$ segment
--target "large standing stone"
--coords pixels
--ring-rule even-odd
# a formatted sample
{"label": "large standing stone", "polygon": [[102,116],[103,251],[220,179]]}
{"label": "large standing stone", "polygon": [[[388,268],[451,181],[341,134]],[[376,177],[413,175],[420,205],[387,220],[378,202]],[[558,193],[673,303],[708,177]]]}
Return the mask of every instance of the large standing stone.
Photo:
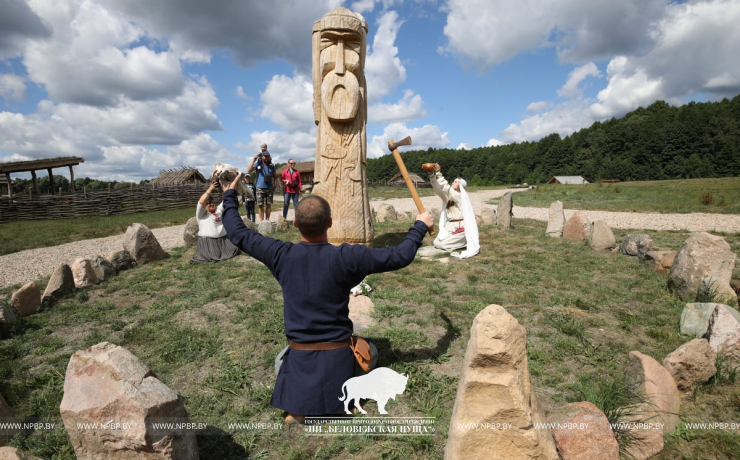
{"label": "large standing stone", "polygon": [[[0,397],[0,446],[6,445],[13,437],[22,432],[22,430],[15,428],[10,428],[10,425],[1,426],[4,424],[9,424],[21,422],[22,421],[16,418],[13,411],[1,394]],[[2,454],[0,454],[0,460],[2,460]],[[2,452],[1,448],[0,452]]]}
{"label": "large standing stone", "polygon": [[603,220],[596,220],[592,225],[592,230],[588,238],[588,242],[591,248],[598,251],[611,250],[616,246],[616,243],[614,235],[612,231]]}
{"label": "large standing stone", "polygon": [[91,260],[87,258],[78,258],[73,263],[71,267],[71,272],[72,270],[75,286],[77,288],[81,288],[96,284],[100,282],[93,268]]}
{"label": "large standing stone", "polygon": [[496,221],[498,226],[504,229],[512,228],[513,208],[513,200],[511,191],[507,191],[499,200],[498,205],[496,212]]}
{"label": "large standing stone", "polygon": [[730,281],[735,264],[736,255],[732,252],[728,243],[721,237],[704,232],[700,232],[687,239],[678,250],[671,270],[669,283],[671,287],[675,289],[681,299],[691,301],[695,299],[702,282],[707,277],[713,278],[713,288],[719,300],[737,300],[737,296],[730,285]]}
{"label": "large standing stone", "polygon": [[705,382],[715,375],[717,371],[715,364],[717,354],[706,339],[694,339],[689,342],[684,344],[665,357],[662,365],[670,373],[674,380],[678,389],[683,392],[689,392],[693,390],[697,383]]}
{"label": "large standing stone", "polygon": [[383,203],[378,206],[377,213],[377,222],[391,222],[397,220],[397,215],[396,211],[392,205],[387,204]]}
{"label": "large standing stone", "polygon": [[663,433],[668,434],[674,430],[679,422],[680,396],[675,382],[669,372],[654,359],[637,351],[630,351],[627,374],[640,388],[649,401],[648,407],[643,407],[643,416],[648,414],[657,416],[651,421],[664,423]]}
{"label": "large standing stone", "polygon": [[377,323],[371,316],[374,311],[374,304],[370,298],[364,295],[358,295],[356,296],[350,296],[349,303],[349,317],[353,324],[355,333],[364,331]]}
{"label": "large standing stone", "polygon": [[273,227],[271,222],[267,220],[263,220],[258,224],[257,229],[258,233],[262,235],[269,235],[273,233]]}
{"label": "large standing stone", "polygon": [[6,446],[0,448],[0,460],[41,460],[40,458],[15,448]]}
{"label": "large standing stone", "polygon": [[722,304],[718,304],[713,311],[709,319],[707,331],[704,337],[708,339],[710,346],[718,353],[734,361],[736,364],[740,362],[740,325],[735,316],[730,313],[729,308]]}
{"label": "large standing stone", "polygon": [[563,203],[560,201],[555,201],[550,205],[549,212],[549,216],[546,234],[551,237],[560,238],[563,236],[565,217],[563,207]]}
{"label": "large standing stone", "polygon": [[496,225],[496,209],[489,206],[484,206],[481,211],[481,223],[484,225]]}
{"label": "large standing stone", "polygon": [[90,257],[90,261],[93,269],[99,281],[101,282],[116,276],[117,273],[115,267],[106,259],[99,255],[95,255]]}
{"label": "large standing stone", "polygon": [[708,327],[710,318],[715,308],[720,305],[724,308],[740,323],[740,312],[727,305],[716,303],[687,303],[683,310],[680,319],[680,333],[686,335],[697,338],[701,338],[706,334]]}
{"label": "large standing stone", "polygon": [[622,254],[630,256],[639,256],[643,257],[653,249],[652,240],[649,235],[641,234],[631,234],[626,236],[620,246],[619,251]]}
{"label": "large standing stone", "polygon": [[563,238],[577,242],[586,242],[591,232],[591,226],[584,212],[582,211],[577,211],[565,222],[563,229]]}
{"label": "large standing stone", "polygon": [[11,299],[11,304],[20,315],[25,317],[34,314],[37,310],[41,303],[41,294],[40,290],[35,282],[31,281],[26,284],[12,294]]}
{"label": "large standing stone", "polygon": [[58,300],[64,295],[74,290],[75,286],[74,277],[71,268],[66,264],[60,264],[54,271],[46,287],[42,297],[42,301],[46,302],[50,300]]}
{"label": "large standing stone", "polygon": [[255,226],[255,223],[249,218],[243,215],[242,220],[245,225],[249,230],[253,230]]}
{"label": "large standing stone", "polygon": [[[193,430],[155,429],[153,423],[163,422],[174,423],[190,423],[189,418],[179,395],[158,380],[138,358],[125,349],[104,341],[84,351],[77,351],[70,359],[64,382],[64,394],[60,409],[63,422],[79,460],[118,459],[165,459],[189,460],[198,459],[198,451]],[[80,424],[97,424],[97,428],[84,428]],[[123,424],[130,428],[123,431]]]}
{"label": "large standing stone", "polygon": [[131,255],[127,250],[120,250],[116,251],[113,251],[108,254],[106,258],[112,265],[118,273],[125,270],[133,268],[136,266],[136,262]]}
{"label": "large standing stone", "polygon": [[[472,326],[450,424],[449,436],[444,457],[450,460],[498,459],[514,460],[527,459],[554,460],[558,458],[555,445],[549,430],[535,429],[533,425],[543,423],[545,419],[539,408],[536,396],[531,384],[526,353],[526,330],[500,305],[489,305],[476,316]],[[507,424],[509,429],[478,429],[466,424],[488,424],[492,426]]]}
{"label": "large standing stone", "polygon": [[563,460],[619,460],[619,447],[608,419],[596,406],[589,402],[578,402],[565,405],[552,413],[548,418],[548,422],[555,427],[552,431],[558,452]]}
{"label": "large standing stone", "polygon": [[141,265],[166,258],[167,255],[160,245],[156,238],[149,228],[140,223],[136,223],[128,227],[123,239],[123,248],[129,252],[137,263]]}
{"label": "large standing stone", "polygon": [[281,215],[282,216],[278,216],[276,228],[279,231],[285,231],[289,229],[289,224],[287,220]]}
{"label": "large standing stone", "polygon": [[6,304],[4,301],[0,300],[0,324],[12,324],[17,322],[18,318],[16,312],[14,308]]}
{"label": "large standing stone", "polygon": [[184,227],[183,234],[183,240],[186,247],[188,247],[196,245],[199,231],[199,225],[196,217],[191,217],[186,223]]}

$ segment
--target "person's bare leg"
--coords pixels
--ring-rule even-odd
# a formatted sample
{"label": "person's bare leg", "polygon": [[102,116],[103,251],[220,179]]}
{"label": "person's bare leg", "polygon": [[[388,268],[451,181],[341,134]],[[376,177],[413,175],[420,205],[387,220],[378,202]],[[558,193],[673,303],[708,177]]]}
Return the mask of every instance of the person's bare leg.
{"label": "person's bare leg", "polygon": [[267,204],[265,205],[266,209],[265,213],[267,221],[268,220],[270,220],[271,210],[271,205],[269,204]]}
{"label": "person's bare leg", "polygon": [[263,205],[259,205],[259,215],[260,221],[264,220],[264,207]]}

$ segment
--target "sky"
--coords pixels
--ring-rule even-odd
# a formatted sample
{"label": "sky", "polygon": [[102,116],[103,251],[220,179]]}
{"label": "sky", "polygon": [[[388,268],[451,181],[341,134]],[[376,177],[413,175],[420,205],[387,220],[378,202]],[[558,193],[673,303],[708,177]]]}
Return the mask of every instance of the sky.
{"label": "sky", "polygon": [[[82,156],[86,161],[75,169],[75,176],[120,181],[150,179],[165,169],[193,166],[208,176],[218,161],[245,169],[264,141],[277,162],[314,159],[316,131],[312,113],[311,40],[312,23],[336,7],[344,6],[363,15],[369,27],[365,71],[368,89],[367,155],[372,158],[388,154],[387,141],[411,135],[414,149],[441,148],[464,149],[536,140],[554,132],[563,136],[661,99],[673,105],[731,98],[740,92],[740,0],[354,0],[156,0],[0,0],[0,162],[31,160],[63,156]],[[68,176],[67,169],[56,169],[54,173]]]}

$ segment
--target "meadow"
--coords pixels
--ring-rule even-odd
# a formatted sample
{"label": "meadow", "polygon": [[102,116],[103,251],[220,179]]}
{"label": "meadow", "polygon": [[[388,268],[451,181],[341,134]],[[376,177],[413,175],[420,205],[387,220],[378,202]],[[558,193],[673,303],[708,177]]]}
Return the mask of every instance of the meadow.
{"label": "meadow", "polygon": [[[105,340],[123,346],[140,358],[164,383],[182,395],[191,420],[209,424],[197,437],[201,458],[216,459],[442,459],[463,358],[474,316],[492,302],[504,306],[527,330],[528,359],[535,392],[545,412],[572,401],[589,400],[612,415],[640,400],[623,377],[629,351],[637,349],[661,362],[666,355],[690,339],[678,334],[679,319],[684,303],[667,289],[664,277],[647,269],[641,260],[612,253],[598,253],[581,244],[545,237],[546,222],[514,219],[514,229],[508,231],[481,225],[481,255],[465,260],[451,259],[448,264],[418,259],[401,271],[369,276],[377,324],[363,334],[378,344],[380,364],[410,375],[406,391],[385,407],[392,416],[434,416],[437,431],[433,437],[306,436],[301,426],[274,430],[241,430],[229,428],[229,422],[281,422],[285,414],[268,405],[274,381],[273,359],[284,345],[281,289],[268,270],[246,254],[219,264],[188,265],[194,249],[175,248],[168,259],[126,271],[103,284],[82,290],[0,332],[0,391],[18,415],[58,421],[66,365],[74,352]],[[736,370],[721,362],[720,372],[681,404],[683,422],[731,422],[740,420],[740,385]],[[740,435],[731,431],[689,429],[684,423],[666,439],[666,448],[656,459],[740,458]],[[54,431],[39,431],[10,443],[44,459],[75,459],[66,432],[58,425]],[[401,242],[408,225],[383,222],[376,227],[375,247],[387,247]],[[657,250],[676,250],[689,233],[648,231]],[[724,235],[735,253],[740,253],[740,235]],[[299,241],[296,230],[277,233],[280,239]],[[373,400],[364,405],[370,416],[377,416],[377,404]],[[9,298],[12,288],[0,289],[0,298]],[[618,243],[629,232],[614,230]],[[733,283],[740,284],[740,271],[735,270]],[[619,436],[623,446],[630,440]]]}

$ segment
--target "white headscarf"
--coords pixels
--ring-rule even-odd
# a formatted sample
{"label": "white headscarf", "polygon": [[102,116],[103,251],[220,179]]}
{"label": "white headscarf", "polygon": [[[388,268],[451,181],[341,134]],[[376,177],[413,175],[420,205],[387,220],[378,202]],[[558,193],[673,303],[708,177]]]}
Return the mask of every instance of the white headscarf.
{"label": "white headscarf", "polygon": [[[475,215],[471,202],[465,188],[467,184],[464,179],[458,178],[457,181],[460,186],[461,200],[460,208],[463,214],[463,226],[465,230],[466,244],[467,246],[465,251],[451,253],[451,256],[462,259],[472,257],[476,255],[480,252],[479,237]],[[447,220],[446,208],[441,214],[440,218],[438,239],[441,241],[451,235],[445,228]]]}

